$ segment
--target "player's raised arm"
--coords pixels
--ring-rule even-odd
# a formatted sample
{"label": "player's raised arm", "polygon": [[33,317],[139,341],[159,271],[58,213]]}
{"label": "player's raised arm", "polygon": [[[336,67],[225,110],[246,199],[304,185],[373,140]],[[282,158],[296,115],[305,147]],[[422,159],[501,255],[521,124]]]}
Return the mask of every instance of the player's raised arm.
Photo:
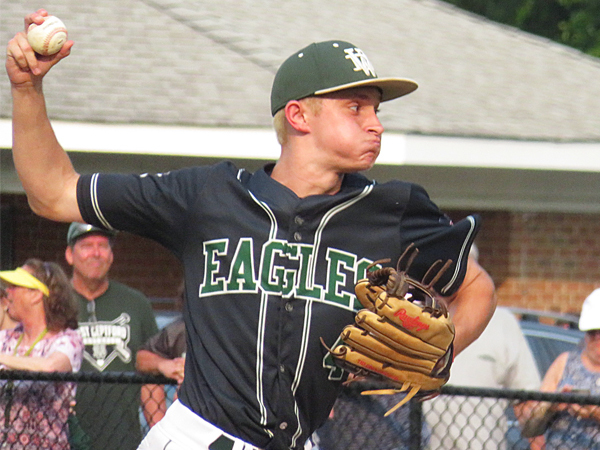
{"label": "player's raised arm", "polygon": [[[64,221],[82,221],[76,198],[76,187],[79,176],[75,171],[68,156],[57,140],[48,117],[42,87],[42,79],[54,65],[69,55],[73,42],[68,40],[57,54],[46,56],[36,54],[31,47],[25,31],[16,34],[9,42],[7,47],[6,70],[11,83],[11,90],[13,101],[13,158],[18,175],[26,192],[30,206],[35,213],[53,220]],[[25,16],[25,30],[33,23],[41,25],[49,14],[44,9]]]}

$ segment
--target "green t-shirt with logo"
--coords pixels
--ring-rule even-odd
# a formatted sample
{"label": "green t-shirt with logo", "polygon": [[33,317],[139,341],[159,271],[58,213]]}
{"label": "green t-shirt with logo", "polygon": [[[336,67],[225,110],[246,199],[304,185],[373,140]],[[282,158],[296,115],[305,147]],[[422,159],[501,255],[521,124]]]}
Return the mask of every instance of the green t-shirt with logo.
{"label": "green t-shirt with logo", "polygon": [[[136,352],[149,338],[158,332],[155,318],[149,301],[141,292],[116,281],[110,281],[108,290],[92,302],[77,293],[80,308],[78,333],[82,336],[85,348],[81,371],[90,372],[130,372],[135,371]],[[90,437],[93,450],[105,450],[111,448],[123,450],[136,450],[142,438],[139,418],[140,392],[140,384],[114,384],[78,383],[76,413],[83,428]]]}

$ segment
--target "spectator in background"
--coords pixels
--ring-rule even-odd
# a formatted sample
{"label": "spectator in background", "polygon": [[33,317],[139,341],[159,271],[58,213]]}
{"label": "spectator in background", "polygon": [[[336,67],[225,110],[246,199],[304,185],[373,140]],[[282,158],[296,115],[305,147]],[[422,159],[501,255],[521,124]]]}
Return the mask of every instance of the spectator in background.
{"label": "spectator in background", "polygon": [[[449,385],[485,388],[497,388],[535,390],[540,388],[540,375],[534,358],[517,320],[511,312],[502,308],[497,308],[491,320],[481,336],[456,357],[451,369]],[[443,395],[424,403],[425,417],[431,428],[431,449],[460,450],[497,450],[506,448],[506,433],[508,429],[506,414],[508,402],[500,399]],[[474,251],[470,254],[471,258],[478,258],[477,248],[473,245]]]}
{"label": "spectator in background", "polygon": [[[135,370],[135,355],[142,344],[158,331],[150,302],[142,293],[123,284],[109,279],[108,274],[114,259],[112,248],[115,233],[85,224],[73,222],[68,231],[65,258],[73,270],[71,282],[80,304],[79,330],[85,346],[82,370],[98,372],[127,372]],[[91,439],[94,450],[118,449],[123,450],[132,450],[137,448],[142,438],[141,426],[139,417],[140,395],[140,386],[136,384],[125,386],[114,384],[80,383],[75,410],[82,427]],[[155,408],[157,405],[144,404],[144,407]],[[145,390],[154,386],[144,386]]]}
{"label": "spectator in background", "polygon": [[[136,367],[138,371],[167,377],[177,381],[178,385],[182,383],[184,376],[184,371],[186,347],[185,324],[182,316],[175,320],[158,333],[150,338],[138,351],[136,357]],[[163,417],[166,411],[166,397],[164,389],[155,389],[149,393],[151,397],[143,400],[148,402],[152,401],[159,406],[150,417],[146,416],[147,423],[151,427]],[[183,281],[178,289],[177,304],[177,310],[181,311],[184,295],[184,286]]]}
{"label": "spectator in background", "polygon": [[185,333],[185,323],[181,316],[158,333],[148,340],[137,353],[136,364],[138,370],[142,372],[157,374],[161,374],[167,377],[176,380],[180,385],[183,380],[186,348]]}
{"label": "spectator in background", "polygon": [[17,327],[18,322],[12,319],[8,313],[9,300],[8,299],[8,294],[4,289],[0,288],[0,330],[11,329]]}
{"label": "spectator in background", "polygon": [[[541,390],[547,392],[576,392],[593,395],[600,395],[600,289],[595,289],[584,301],[579,322],[579,327],[585,334],[583,345],[575,350],[563,353],[557,357],[546,373],[542,383]],[[568,404],[564,403],[556,404],[529,402],[530,407],[543,407],[547,410],[548,428],[545,434],[546,447],[540,447],[550,450],[567,448],[571,450],[600,449],[600,407],[591,405]]]}
{"label": "spectator in background", "polygon": [[[0,331],[0,368],[44,372],[77,372],[82,363],[83,343],[77,330],[77,304],[67,277],[59,265],[30,258],[24,266],[11,271],[0,272],[0,279],[5,283],[9,304],[8,314],[19,323],[16,328]],[[60,382],[16,381],[3,381],[0,398],[0,440],[3,448],[69,450],[67,421],[70,405],[74,397],[75,387],[73,383]]]}

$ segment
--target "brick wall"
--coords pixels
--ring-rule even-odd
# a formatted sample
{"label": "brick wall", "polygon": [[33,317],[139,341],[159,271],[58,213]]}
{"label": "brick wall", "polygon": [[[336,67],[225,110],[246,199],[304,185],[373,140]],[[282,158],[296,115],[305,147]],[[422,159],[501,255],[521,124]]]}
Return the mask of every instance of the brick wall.
{"label": "brick wall", "polygon": [[[160,245],[152,241],[122,231],[116,238],[114,249],[114,261],[110,277],[140,290],[150,297],[158,299],[172,299],[176,297],[178,284],[183,276],[179,261]],[[32,213],[24,195],[0,195],[0,202],[3,207],[3,213],[11,215],[14,239],[13,258],[15,266],[22,264],[28,257],[37,257],[44,260],[50,260],[60,263],[69,275],[71,270],[65,260],[66,237],[69,224],[58,223],[41,218]],[[12,251],[3,246],[2,251]]]}
{"label": "brick wall", "polygon": [[[496,285],[498,300],[500,305],[578,314],[584,299],[592,290],[600,286],[600,214],[590,214],[491,212],[479,212],[483,219],[483,226],[476,241],[480,251],[480,263],[490,273]],[[454,218],[464,217],[465,213],[454,211],[449,215]]]}
{"label": "brick wall", "polygon": [[[483,219],[483,226],[476,241],[480,251],[480,263],[490,273],[496,285],[499,304],[543,310],[578,313],[585,297],[595,288],[600,286],[600,214],[520,213],[501,211],[485,211],[479,213]],[[150,297],[165,298],[175,297],[182,271],[179,262],[161,246],[151,241],[126,233],[120,233],[115,244],[115,262],[111,273],[112,277],[141,290]],[[26,258],[34,256],[59,262],[68,270],[64,257],[65,241],[68,224],[60,224],[39,218],[31,213],[23,195],[1,195],[0,203],[11,211],[14,230],[14,264],[21,264]],[[449,215],[456,220],[468,214],[463,211],[449,211]]]}

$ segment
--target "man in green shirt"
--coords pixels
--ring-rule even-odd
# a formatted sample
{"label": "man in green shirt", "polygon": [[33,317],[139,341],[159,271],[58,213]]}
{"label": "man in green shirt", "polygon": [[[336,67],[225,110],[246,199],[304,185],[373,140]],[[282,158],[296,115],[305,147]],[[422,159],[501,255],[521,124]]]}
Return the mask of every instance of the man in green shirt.
{"label": "man in green shirt", "polygon": [[[114,258],[112,246],[116,233],[84,224],[75,222],[70,225],[67,237],[66,260],[73,268],[72,283],[80,303],[79,328],[85,347],[82,371],[107,372],[128,372],[135,371],[136,352],[144,342],[158,331],[154,315],[149,301],[144,294],[121,283],[109,279],[108,273]],[[136,384],[129,385],[88,383],[78,383],[76,413],[83,428],[89,436],[94,450],[102,450],[113,448],[123,450],[136,449],[142,438],[139,416],[140,396],[140,386]]]}

